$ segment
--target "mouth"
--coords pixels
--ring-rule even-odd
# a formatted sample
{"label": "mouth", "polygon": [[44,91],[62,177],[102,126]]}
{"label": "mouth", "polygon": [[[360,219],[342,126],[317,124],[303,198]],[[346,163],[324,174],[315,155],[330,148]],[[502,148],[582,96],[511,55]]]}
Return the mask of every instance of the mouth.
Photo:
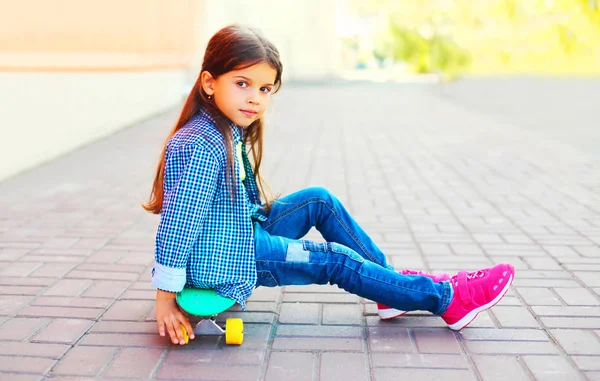
{"label": "mouth", "polygon": [[240,109],[241,112],[247,117],[253,117],[257,115],[257,112],[252,110],[248,110]]}

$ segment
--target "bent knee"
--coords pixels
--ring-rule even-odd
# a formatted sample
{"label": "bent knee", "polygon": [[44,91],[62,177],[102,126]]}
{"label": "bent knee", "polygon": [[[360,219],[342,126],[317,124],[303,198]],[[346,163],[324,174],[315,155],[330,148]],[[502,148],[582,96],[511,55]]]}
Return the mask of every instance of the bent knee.
{"label": "bent knee", "polygon": [[306,189],[309,198],[313,198],[325,201],[325,202],[332,203],[333,201],[337,201],[337,199],[333,193],[326,188],[324,187],[319,186],[315,187],[311,187]]}

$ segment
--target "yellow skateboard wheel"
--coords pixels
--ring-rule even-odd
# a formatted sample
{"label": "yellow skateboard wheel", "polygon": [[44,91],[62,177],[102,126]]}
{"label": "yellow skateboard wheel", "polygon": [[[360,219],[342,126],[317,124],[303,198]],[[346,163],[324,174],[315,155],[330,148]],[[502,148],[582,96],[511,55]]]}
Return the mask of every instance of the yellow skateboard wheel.
{"label": "yellow skateboard wheel", "polygon": [[185,327],[186,326],[181,325],[181,327],[185,343],[186,344],[190,343],[189,342],[189,336],[187,331]]}
{"label": "yellow skateboard wheel", "polygon": [[244,333],[244,328],[242,319],[238,318],[227,318],[226,321],[225,334],[226,344],[231,345],[241,345],[243,341]]}

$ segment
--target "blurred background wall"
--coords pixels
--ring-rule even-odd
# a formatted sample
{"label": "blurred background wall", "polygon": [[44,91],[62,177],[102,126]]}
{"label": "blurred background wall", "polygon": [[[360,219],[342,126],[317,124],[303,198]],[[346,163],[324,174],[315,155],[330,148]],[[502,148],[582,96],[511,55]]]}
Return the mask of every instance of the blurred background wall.
{"label": "blurred background wall", "polygon": [[296,4],[293,12],[289,11],[289,2],[262,0],[107,0],[99,1],[77,0],[22,0],[16,1],[0,0],[0,122],[0,180],[49,160],[108,134],[177,105],[186,94],[198,75],[205,46],[211,35],[222,27],[234,22],[249,24],[258,28],[279,47],[285,65],[284,80],[327,78],[336,71],[337,44],[334,21],[335,1],[306,0]]}
{"label": "blurred background wall", "polygon": [[284,64],[284,84],[292,81],[337,79],[395,82],[417,81],[435,84],[468,76],[497,75],[594,76],[600,76],[600,0],[301,0],[0,0],[0,180],[37,165],[136,122],[179,105],[198,75],[207,41],[219,29],[231,23],[244,23],[258,28],[279,48]]}

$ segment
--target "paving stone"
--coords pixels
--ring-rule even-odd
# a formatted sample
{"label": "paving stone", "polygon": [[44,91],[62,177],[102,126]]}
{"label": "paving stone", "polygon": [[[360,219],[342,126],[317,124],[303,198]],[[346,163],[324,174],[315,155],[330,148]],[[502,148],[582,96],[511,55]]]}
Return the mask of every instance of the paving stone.
{"label": "paving stone", "polygon": [[38,342],[47,342],[71,344],[75,344],[92,325],[94,323],[88,320],[72,319],[55,319],[38,334],[33,337],[31,341]]}
{"label": "paving stone", "polygon": [[59,278],[66,274],[74,268],[77,265],[73,263],[45,263],[30,274],[36,277],[42,277]]}
{"label": "paving stone", "polygon": [[[407,328],[447,328],[447,326],[441,318],[433,315],[412,315],[408,314],[399,319],[395,319],[387,321],[383,321],[377,316],[370,316],[366,317],[367,326]],[[475,321],[479,321],[478,317]]]}
{"label": "paving stone", "polygon": [[425,354],[421,353],[417,354],[407,353],[394,353],[372,352],[372,367],[387,367],[410,368],[432,368],[455,369],[468,369],[468,365],[466,359],[463,355],[453,354],[441,354],[437,353],[433,354]]}
{"label": "paving stone", "polygon": [[588,287],[600,287],[600,277],[597,273],[591,272],[574,271],[573,274],[578,278]]}
{"label": "paving stone", "polygon": [[538,341],[545,342],[550,340],[544,331],[535,329],[509,329],[505,328],[499,329],[477,328],[479,329],[467,329],[461,330],[458,334],[462,340],[470,340],[491,341],[495,340],[502,341]]}
{"label": "paving stone", "polygon": [[285,338],[278,338],[276,337],[273,342],[273,349],[280,350],[307,350],[314,351],[316,350],[331,351],[337,350],[342,351],[360,351],[364,350],[363,340],[354,338],[297,338],[293,339]]}
{"label": "paving stone", "polygon": [[141,301],[135,300],[118,300],[110,307],[102,317],[103,321],[115,320],[126,321],[141,321],[155,305],[155,300],[145,300]]}
{"label": "paving stone", "polygon": [[164,351],[163,349],[151,348],[123,348],[117,355],[113,362],[102,373],[103,376],[108,377],[136,378],[149,378],[152,373],[157,366],[158,362]]}
{"label": "paving stone", "polygon": [[600,306],[588,306],[574,307],[570,306],[564,307],[537,306],[533,306],[532,309],[535,314],[539,316],[553,316],[585,317],[600,317]]}
{"label": "paving stone", "polygon": [[8,341],[0,341],[0,355],[20,356],[41,357],[55,359],[59,359],[70,347],[66,345],[59,344],[35,343]]}
{"label": "paving stone", "polygon": [[105,309],[113,303],[113,300],[109,299],[101,298],[68,297],[55,296],[41,296],[30,302],[30,305],[35,306],[47,306],[66,307],[89,308],[101,308]]}
{"label": "paving stone", "polygon": [[319,370],[320,370],[319,381],[366,381],[370,380],[369,373],[366,363],[366,355],[363,353],[338,353],[326,352],[321,354]]}
{"label": "paving stone", "polygon": [[25,277],[33,273],[34,271],[43,266],[43,263],[29,262],[16,262],[0,268],[0,275],[3,277]]}
{"label": "paving stone", "polygon": [[[554,305],[559,306],[564,305],[554,292],[552,292],[552,289],[546,288],[538,288],[516,287],[516,289],[519,294],[525,301],[529,306],[536,305]],[[562,288],[562,290],[571,290],[566,288]]]}
{"label": "paving stone", "polygon": [[45,290],[44,295],[49,296],[77,296],[84,292],[90,285],[94,282],[90,280],[76,279],[61,279],[46,291]]}
{"label": "paving stone", "polygon": [[414,345],[410,337],[409,331],[405,328],[397,327],[369,327],[367,331],[368,335],[369,348],[373,351],[398,352],[405,353],[410,353],[415,352]]}
{"label": "paving stone", "polygon": [[228,380],[253,381],[257,379],[260,372],[259,366],[245,365],[225,365],[221,366],[206,364],[189,364],[185,363],[179,364],[171,364],[167,363],[161,367],[157,374],[157,380],[187,380],[210,381],[223,381]]}
{"label": "paving stone", "polygon": [[165,347],[170,345],[170,340],[166,337],[161,337],[157,334],[116,334],[94,333],[88,333],[79,341],[78,345],[87,346],[102,346],[125,347]]}
{"label": "paving stone", "polygon": [[14,296],[11,295],[7,296],[3,296],[0,299],[0,316],[5,315],[10,316],[14,314],[18,311],[23,309],[28,305],[28,301],[32,299],[32,296]]}
{"label": "paving stone", "polygon": [[117,350],[115,348],[103,347],[87,347],[77,346],[70,350],[52,370],[52,375],[86,376],[95,376],[111,362]]}
{"label": "paving stone", "polygon": [[206,348],[198,348],[193,345],[189,345],[184,347],[179,347],[175,350],[170,350],[165,358],[165,362],[172,363],[197,363],[227,365],[261,365],[264,360],[265,354],[265,350],[246,350],[245,344],[239,347],[235,346],[226,346],[213,350],[206,350]]}
{"label": "paving stone", "polygon": [[443,369],[431,369],[409,368],[396,369],[392,368],[376,368],[373,370],[374,380],[379,381],[396,381],[400,377],[404,379],[424,380],[433,381],[462,381],[475,380],[477,379],[471,371],[467,370]]}
{"label": "paving stone", "polygon": [[596,246],[573,246],[574,250],[584,257],[600,257],[600,247]]}
{"label": "paving stone", "polygon": [[337,305],[339,304],[331,305],[324,304],[323,309],[322,324],[349,325],[361,325],[363,318],[361,305],[355,304],[345,305],[347,304]]}
{"label": "paving stone", "polygon": [[587,371],[600,371],[600,356],[597,352],[594,356],[571,356],[571,358],[575,363],[580,370]]}
{"label": "paving stone", "polygon": [[268,362],[265,380],[270,381],[286,380],[295,381],[312,381],[314,372],[315,372],[316,362],[315,356],[311,353],[277,352],[272,352]]}
{"label": "paving stone", "polygon": [[58,317],[70,318],[93,319],[97,319],[105,310],[98,308],[86,308],[64,307],[29,306],[19,311],[18,316],[33,317],[49,317],[53,318]]}
{"label": "paving stone", "polygon": [[545,380],[552,381],[575,380],[580,379],[578,373],[564,358],[556,356],[551,357],[545,356],[523,356],[522,359],[525,364],[529,369],[536,379],[547,381]]}
{"label": "paving stone", "polygon": [[517,275],[516,275],[512,285],[519,288],[526,287],[533,287],[550,288],[555,287],[568,288],[580,288],[581,286],[578,282],[574,280],[564,279],[524,279]]}
{"label": "paving stone", "polygon": [[4,356],[0,355],[0,371],[5,372],[18,372],[23,373],[46,374],[56,362],[56,360],[41,358],[37,358],[33,362],[31,358],[24,357]]}
{"label": "paving stone", "polygon": [[21,341],[25,340],[37,332],[43,327],[50,323],[50,319],[40,318],[12,318],[0,325],[0,340],[10,340]]}
{"label": "paving stone", "polygon": [[125,291],[131,284],[131,282],[119,281],[106,281],[98,280],[90,284],[92,285],[83,292],[82,296],[87,297],[110,298],[115,299]]}
{"label": "paving stone", "polygon": [[522,307],[504,306],[500,306],[496,305],[491,311],[498,320],[501,327],[513,328],[517,327],[536,328],[540,325],[527,309]]}
{"label": "paving stone", "polygon": [[580,329],[592,329],[600,327],[600,318],[590,317],[540,317],[540,320],[545,327],[550,328]]}
{"label": "paving stone", "polygon": [[11,373],[0,372],[0,381],[40,381],[44,378],[42,376],[30,375]]}
{"label": "paving stone", "polygon": [[475,354],[496,354],[500,355],[541,354],[557,354],[558,350],[551,342],[529,342],[525,341],[521,342],[487,341],[466,341],[465,346],[468,351]]}
{"label": "paving stone", "polygon": [[596,355],[600,354],[600,338],[592,332],[581,330],[551,330],[552,334],[565,351],[567,354],[584,355]]}
{"label": "paving stone", "polygon": [[79,279],[102,280],[131,281],[135,281],[140,276],[136,273],[118,272],[89,271],[74,270],[65,275],[67,279]]}
{"label": "paving stone", "polygon": [[142,333],[155,334],[158,332],[157,323],[155,322],[143,322],[121,321],[98,321],[90,330],[90,332],[105,333]]}
{"label": "paving stone", "polygon": [[311,303],[283,303],[280,312],[278,321],[281,323],[306,324],[315,324],[319,322],[320,305]]}
{"label": "paving stone", "polygon": [[420,353],[441,353],[460,354],[461,350],[455,337],[452,331],[443,328],[441,329],[414,329],[413,333],[416,344],[417,351]]}
{"label": "paving stone", "polygon": [[281,337],[351,337],[362,338],[363,334],[363,330],[362,327],[352,326],[306,325],[290,325],[287,324],[283,325],[277,325],[276,336]]}
{"label": "paving stone", "polygon": [[600,372],[585,372],[586,377],[591,381],[596,381],[600,380]]}
{"label": "paving stone", "polygon": [[529,381],[531,380],[525,367],[520,363],[517,357],[509,356],[482,356],[478,355],[473,357],[473,360],[481,377],[485,381]]}

